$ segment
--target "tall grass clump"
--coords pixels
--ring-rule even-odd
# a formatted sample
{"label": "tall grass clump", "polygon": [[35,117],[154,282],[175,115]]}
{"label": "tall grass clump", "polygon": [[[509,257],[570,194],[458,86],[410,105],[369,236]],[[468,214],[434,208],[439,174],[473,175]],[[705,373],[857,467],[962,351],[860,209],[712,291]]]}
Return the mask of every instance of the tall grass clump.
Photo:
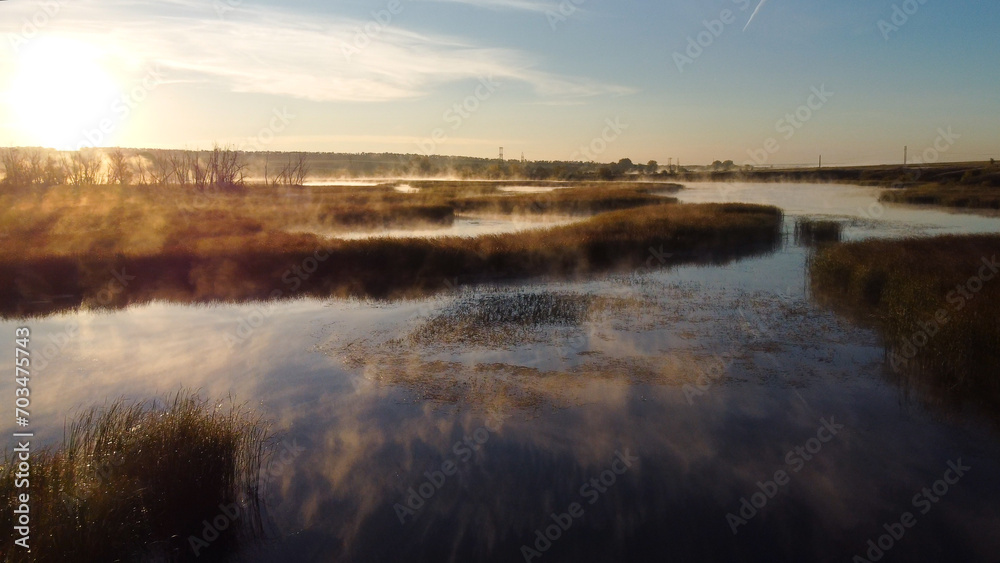
{"label": "tall grass clump", "polygon": [[829,220],[821,220],[805,218],[800,218],[796,222],[794,235],[797,242],[808,246],[812,246],[834,242],[840,242],[842,234],[842,226],[840,222]]}
{"label": "tall grass clump", "polygon": [[886,343],[888,369],[895,375],[932,388],[937,392],[958,395],[996,408],[1000,402],[1000,275],[993,270],[1000,250],[1000,235],[949,235],[923,239],[871,240],[841,244],[820,249],[809,268],[814,294],[821,300],[878,329]]}
{"label": "tall grass clump", "polygon": [[880,201],[886,202],[925,205],[935,205],[959,208],[988,209],[1000,210],[1000,187],[997,183],[980,185],[967,183],[959,184],[924,184],[918,186],[886,190],[880,196]]}
{"label": "tall grass clump", "polygon": [[[259,483],[268,440],[266,423],[242,406],[205,401],[183,390],[164,401],[131,402],[123,399],[83,412],[68,424],[61,446],[31,452],[30,496],[32,549],[30,555],[14,545],[11,534],[0,535],[0,549],[6,561],[67,561],[84,562],[131,561],[148,559],[182,561],[196,558],[188,540],[192,536],[203,538],[204,523],[223,513],[222,507],[239,506],[239,514],[211,545],[200,550],[200,560],[211,560],[234,552],[241,541],[262,534]],[[14,488],[14,456],[6,453],[0,475],[0,498],[3,504],[0,525],[10,532],[16,494],[26,490]]]}

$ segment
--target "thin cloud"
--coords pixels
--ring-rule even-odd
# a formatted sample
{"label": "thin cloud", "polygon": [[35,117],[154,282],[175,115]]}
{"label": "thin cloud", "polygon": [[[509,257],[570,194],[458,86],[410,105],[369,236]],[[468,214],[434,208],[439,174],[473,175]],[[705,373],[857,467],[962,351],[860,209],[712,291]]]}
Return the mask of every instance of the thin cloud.
{"label": "thin cloud", "polygon": [[[527,86],[541,99],[572,99],[633,93],[632,89],[583,77],[561,75],[541,70],[535,57],[516,49],[484,47],[456,37],[415,33],[392,24],[367,37],[358,33],[370,21],[299,14],[282,10],[242,6],[220,17],[210,8],[197,8],[188,0],[154,3],[81,0],[44,31],[69,36],[98,46],[121,66],[135,69],[158,63],[170,81],[198,81],[215,88],[245,93],[259,93],[319,101],[379,102],[427,96],[444,83],[489,78],[505,86],[512,82]],[[522,0],[433,0],[502,5],[538,4]]]}
{"label": "thin cloud", "polygon": [[429,2],[438,2],[457,3],[477,7],[498,10],[507,10],[524,11],[540,13],[545,13],[556,8],[556,4],[545,2],[536,2],[529,0],[422,0]]}
{"label": "thin cloud", "polygon": [[743,29],[743,31],[747,31],[746,30],[755,18],[761,9],[768,0],[761,0],[751,15],[747,23]]}

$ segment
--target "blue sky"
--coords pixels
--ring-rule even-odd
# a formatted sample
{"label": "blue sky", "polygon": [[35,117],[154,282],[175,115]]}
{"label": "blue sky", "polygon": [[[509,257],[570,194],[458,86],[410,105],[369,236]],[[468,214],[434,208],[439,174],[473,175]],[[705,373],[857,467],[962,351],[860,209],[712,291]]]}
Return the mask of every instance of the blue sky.
{"label": "blue sky", "polygon": [[72,147],[92,145],[182,148],[206,147],[217,142],[258,149],[457,154],[492,157],[502,145],[507,155],[540,159],[649,160],[703,163],[717,159],[768,164],[830,163],[857,164],[898,161],[906,144],[912,154],[946,161],[1000,157],[1000,16],[997,2],[891,1],[789,2],[785,0],[650,1],[568,0],[349,0],[333,3],[304,1],[195,0],[10,0],[1,3],[0,144]]}

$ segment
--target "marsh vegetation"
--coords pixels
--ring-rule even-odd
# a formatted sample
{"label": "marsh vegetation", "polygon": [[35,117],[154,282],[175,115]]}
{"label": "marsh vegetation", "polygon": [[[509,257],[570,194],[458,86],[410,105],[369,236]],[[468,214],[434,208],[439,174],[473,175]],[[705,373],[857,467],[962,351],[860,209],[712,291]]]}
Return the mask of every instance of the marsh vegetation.
{"label": "marsh vegetation", "polygon": [[[195,560],[197,552],[213,561],[233,552],[243,540],[261,536],[260,479],[268,448],[268,426],[259,416],[244,407],[225,402],[207,401],[184,390],[162,400],[135,402],[121,399],[84,411],[68,422],[63,444],[31,453],[30,488],[14,489],[17,455],[6,452],[0,472],[0,496],[3,506],[0,522],[8,530],[13,530],[17,493],[30,493],[32,553],[13,548],[13,534],[3,534],[0,544],[5,561],[67,561],[94,562],[160,559],[174,561]],[[226,510],[228,522],[203,549],[193,551],[189,538],[203,538],[206,520],[212,521]]]}
{"label": "marsh vegetation", "polygon": [[[903,203],[923,205],[935,205],[958,208],[992,209],[1000,211],[1000,174],[993,174],[973,175],[968,181],[964,175],[959,183],[937,184],[923,184],[912,187],[887,190],[881,195],[880,200],[884,202]],[[985,183],[977,182],[981,178]]]}
{"label": "marsh vegetation", "polygon": [[[304,447],[265,490],[265,541],[218,538],[199,560],[215,552],[241,560],[507,560],[519,553],[525,525],[538,528],[556,506],[578,497],[580,484],[603,472],[613,451],[630,446],[642,461],[573,526],[613,558],[639,541],[652,545],[651,554],[676,553],[698,560],[707,541],[735,561],[744,547],[719,521],[784,462],[786,453],[817,431],[818,417],[832,412],[847,429],[779,495],[753,534],[768,547],[821,528],[841,535],[791,551],[767,551],[765,557],[814,559],[862,545],[884,520],[885,507],[911,497],[955,450],[977,456],[976,474],[990,475],[997,464],[990,430],[970,404],[984,405],[990,389],[923,369],[893,371],[868,306],[855,318],[816,302],[822,282],[805,283],[809,264],[842,244],[813,244],[802,230],[832,241],[836,222],[843,240],[996,231],[999,218],[888,204],[879,220],[862,214],[876,203],[877,189],[845,185],[770,184],[729,186],[691,184],[681,191],[643,183],[435,182],[407,179],[407,194],[394,182],[283,189],[251,185],[238,190],[205,191],[203,201],[177,187],[163,193],[193,204],[179,218],[207,209],[231,228],[197,220],[162,228],[175,242],[164,247],[152,214],[134,217],[119,197],[150,197],[134,186],[80,188],[78,200],[57,188],[39,201],[17,195],[29,215],[47,209],[64,226],[79,221],[110,228],[90,206],[104,192],[113,205],[95,207],[137,227],[138,233],[111,231],[101,250],[68,237],[75,231],[39,228],[38,248],[1,270],[9,314],[38,313],[29,320],[7,320],[8,326],[30,325],[47,364],[37,384],[39,427],[57,453],[63,416],[79,406],[81,387],[95,400],[127,390],[137,396],[155,396],[176,386],[238,392],[280,422],[284,434]],[[380,200],[450,206],[458,223],[473,214],[535,218],[566,215],[573,223],[518,233],[470,237],[386,236],[371,241],[318,236],[319,224],[294,225],[311,214],[314,200],[337,206],[351,196],[364,206]],[[947,499],[957,510],[932,512],[925,524],[989,529],[997,519],[977,509],[999,493],[990,480],[966,481]],[[630,209],[538,212],[591,189],[610,198],[662,198]],[[449,460],[458,469],[402,527],[394,510]],[[932,533],[898,545],[904,559],[940,546]],[[897,247],[889,244],[866,260],[872,272],[893,269]],[[485,444],[458,456],[453,445],[478,431]],[[81,327],[50,356],[43,346],[77,324]],[[555,559],[593,557],[590,543],[572,549]],[[984,287],[965,308],[990,312]],[[683,517],[708,535],[669,525]],[[508,197],[515,203],[503,209],[478,202]],[[52,206],[60,193],[82,208]],[[242,336],[246,320],[263,313],[259,324]],[[837,502],[851,504],[850,514],[829,513]],[[259,195],[261,213],[241,208]],[[484,211],[456,210],[467,199]],[[154,237],[138,238],[147,222]],[[495,415],[503,424],[482,430]],[[459,546],[446,553],[426,546]],[[41,313],[82,306],[55,316]],[[552,495],[551,482],[566,486]],[[243,339],[226,347],[232,333]]]}
{"label": "marsh vegetation", "polygon": [[[415,193],[401,193],[388,184],[373,188],[297,187],[277,192],[265,185],[202,193],[182,186],[150,188],[127,186],[49,187],[4,193],[0,226],[23,245],[0,248],[0,284],[3,314],[20,315],[76,307],[115,307],[158,299],[182,302],[312,296],[389,296],[441,290],[447,280],[471,281],[545,275],[570,276],[647,263],[651,247],[657,248],[656,266],[685,261],[714,262],[773,248],[780,235],[781,213],[774,207],[740,205],[678,205],[674,199],[652,193],[678,189],[670,184],[601,183],[537,194],[502,193],[495,183],[419,182]],[[329,225],[343,229],[450,221],[457,212],[576,215],[580,222],[559,227],[471,238],[335,240],[307,231]]]}
{"label": "marsh vegetation", "polygon": [[794,233],[796,240],[802,244],[812,246],[841,241],[843,227],[840,222],[831,220],[821,220],[809,218],[801,218],[796,220]]}
{"label": "marsh vegetation", "polygon": [[1000,305],[997,253],[1000,248],[1000,235],[969,235],[896,240],[871,240],[848,243],[822,248],[811,263],[810,273],[813,287],[818,297],[861,322],[876,327],[884,339],[887,350],[887,368],[895,376],[917,381],[934,389],[932,395],[958,397],[995,409],[1000,405]]}

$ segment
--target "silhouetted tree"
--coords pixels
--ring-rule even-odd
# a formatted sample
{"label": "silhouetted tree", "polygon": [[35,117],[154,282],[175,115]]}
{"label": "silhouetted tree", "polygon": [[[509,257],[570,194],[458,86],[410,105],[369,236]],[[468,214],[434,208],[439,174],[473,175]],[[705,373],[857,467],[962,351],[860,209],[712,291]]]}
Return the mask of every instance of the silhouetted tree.
{"label": "silhouetted tree", "polygon": [[71,156],[70,161],[69,179],[71,184],[76,186],[93,185],[99,183],[100,176],[103,165],[102,159],[96,151],[88,150],[81,150],[76,152]]}
{"label": "silhouetted tree", "polygon": [[119,148],[115,148],[107,153],[108,164],[107,183],[112,184],[125,185],[130,183],[132,178],[133,173],[128,154],[123,150]]}

